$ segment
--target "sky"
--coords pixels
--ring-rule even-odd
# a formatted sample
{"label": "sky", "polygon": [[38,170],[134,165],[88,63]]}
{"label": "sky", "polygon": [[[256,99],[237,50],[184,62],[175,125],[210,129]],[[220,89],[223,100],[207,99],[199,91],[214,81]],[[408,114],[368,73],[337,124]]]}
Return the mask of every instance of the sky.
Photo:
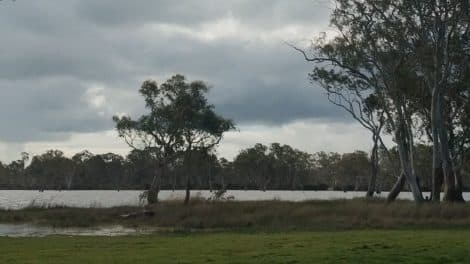
{"label": "sky", "polygon": [[36,155],[50,149],[59,149],[70,155],[86,149],[96,154],[110,152],[124,155],[130,150],[115,133],[112,116],[125,114],[135,117],[145,113],[144,102],[137,91],[144,80],[152,79],[161,83],[175,74],[184,74],[189,81],[204,80],[211,88],[208,98],[218,112],[236,122],[238,129],[226,134],[217,151],[220,156],[231,159],[242,149],[258,143],[280,142],[308,152],[326,151],[349,152],[358,149],[369,150],[371,136],[345,113],[327,102],[323,89],[308,80],[308,74],[314,67],[286,43],[304,47],[321,32],[332,32],[328,22],[331,8],[327,0],[198,0],[132,0],[17,0],[0,2],[0,160],[7,162],[18,159],[23,151]]}

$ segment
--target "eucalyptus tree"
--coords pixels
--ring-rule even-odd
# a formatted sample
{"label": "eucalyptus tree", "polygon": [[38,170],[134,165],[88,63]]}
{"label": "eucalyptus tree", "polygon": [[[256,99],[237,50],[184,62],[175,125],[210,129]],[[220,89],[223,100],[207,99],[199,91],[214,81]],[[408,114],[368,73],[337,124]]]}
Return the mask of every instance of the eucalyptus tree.
{"label": "eucalyptus tree", "polygon": [[243,186],[245,189],[256,186],[261,190],[266,191],[269,186],[273,184],[274,172],[270,170],[273,165],[272,159],[272,155],[268,154],[269,147],[260,143],[256,143],[253,147],[241,150],[239,154],[234,158],[233,165],[238,177],[238,179],[242,181]]}
{"label": "eucalyptus tree", "polygon": [[416,61],[416,68],[422,76],[426,87],[432,98],[430,111],[431,115],[431,130],[434,146],[434,168],[440,170],[439,165],[442,165],[442,171],[444,175],[444,200],[453,201],[463,200],[460,191],[458,190],[459,180],[452,155],[449,122],[449,108],[455,100],[446,100],[455,90],[455,84],[459,83],[468,72],[468,66],[470,55],[470,44],[469,40],[470,28],[470,13],[468,0],[434,0],[432,1],[405,1],[399,6],[402,14],[401,18],[411,30],[409,36],[410,49]]}
{"label": "eucalyptus tree", "polygon": [[464,169],[464,164],[466,160],[466,156],[470,151],[470,104],[469,100],[470,90],[470,66],[467,64],[467,77],[463,79],[462,84],[464,91],[460,93],[460,88],[458,93],[451,94],[450,98],[455,98],[449,108],[451,109],[450,116],[450,120],[448,121],[450,145],[451,155],[452,153],[456,181],[457,197],[459,200],[463,200],[462,194],[463,188],[463,183],[462,176]]}
{"label": "eucalyptus tree", "polygon": [[227,182],[232,179],[233,179],[234,168],[233,167],[233,162],[228,161],[226,158],[220,158],[219,161],[220,171],[219,175],[220,179],[220,185],[221,185],[220,189],[223,190],[227,189]]}
{"label": "eucalyptus tree", "polygon": [[104,180],[103,185],[108,185],[106,184],[113,185],[114,189],[119,190],[124,183],[125,177],[125,158],[117,154],[111,153],[105,153],[100,156],[104,163],[105,169],[105,174],[100,177]]}
{"label": "eucalyptus tree", "polygon": [[313,157],[309,154],[294,148],[288,145],[282,145],[278,143],[272,143],[269,148],[269,152],[270,162],[273,163],[270,167],[275,173],[278,179],[279,188],[286,188],[294,189],[298,186],[303,187],[302,176],[305,176],[312,167],[313,161]]}
{"label": "eucalyptus tree", "polygon": [[154,175],[154,168],[155,160],[151,154],[146,151],[136,149],[132,149],[126,157],[126,171],[131,183],[141,187],[151,182]]}
{"label": "eucalyptus tree", "polygon": [[339,175],[338,173],[339,169],[338,164],[341,159],[341,155],[339,153],[333,152],[328,153],[323,151],[321,151],[314,154],[314,158],[315,164],[318,169],[319,175],[324,178],[328,184],[329,188],[334,190],[338,188],[339,182]]}
{"label": "eucalyptus tree", "polygon": [[6,173],[6,181],[9,186],[14,186],[14,188],[18,188],[19,186],[23,187],[24,185],[30,188],[34,185],[33,179],[27,179],[26,168],[26,164],[30,159],[29,154],[25,152],[24,152],[22,153],[21,154],[21,159],[12,161],[12,162],[7,165],[5,165]]}
{"label": "eucalyptus tree", "polygon": [[64,156],[64,152],[57,150],[49,150],[42,154],[33,157],[30,164],[27,169],[27,174],[32,178],[36,178],[36,182],[39,188],[44,189],[54,187],[60,189],[70,189],[72,186],[75,173],[75,165],[72,160]]}
{"label": "eucalyptus tree", "polygon": [[[470,49],[470,13],[468,0],[433,0],[429,1],[387,0],[382,1],[366,0],[337,0],[331,21],[339,34],[327,42],[315,45],[317,53],[313,60],[318,63],[330,63],[327,73],[331,76],[344,78],[343,82],[354,89],[358,79],[367,87],[371,94],[376,94],[381,100],[380,106],[385,112],[387,122],[394,134],[400,156],[402,170],[417,201],[422,200],[417,177],[415,173],[413,152],[416,126],[416,120],[421,106],[416,104],[416,98],[430,97],[430,103],[426,110],[429,114],[430,137],[433,143],[433,177],[436,183],[439,173],[444,174],[444,199],[450,201],[462,200],[459,184],[461,180],[457,174],[452,143],[454,117],[450,113],[458,98],[468,93],[468,84],[465,92],[453,97],[459,87],[468,76],[468,69]],[[434,184],[433,199],[439,200],[438,184]],[[463,127],[460,122],[456,127],[457,131]],[[338,76],[338,68],[344,74]],[[427,122],[421,118],[418,123]]]}
{"label": "eucalyptus tree", "polygon": [[323,66],[323,65],[314,69],[310,76],[311,80],[320,84],[326,91],[328,100],[333,104],[342,108],[348,113],[365,128],[369,130],[371,134],[373,145],[371,152],[371,167],[368,188],[366,196],[371,198],[376,190],[377,177],[379,168],[379,159],[378,155],[379,145],[381,141],[381,134],[385,124],[384,110],[379,107],[379,97],[370,91],[368,86],[361,80],[345,79],[344,73],[331,71],[330,66]]}
{"label": "eucalyptus tree", "polygon": [[194,151],[212,152],[227,131],[235,128],[233,122],[218,115],[214,110],[214,106],[209,104],[205,96],[209,89],[205,82],[199,81],[187,83],[183,75],[175,75],[159,86],[155,81],[144,81],[139,93],[144,97],[148,114],[141,116],[138,120],[134,120],[127,116],[119,117],[113,117],[119,134],[131,148],[145,151],[151,154],[156,161],[155,175],[151,185],[151,197],[158,196],[160,188],[162,177],[169,165],[179,156],[183,156],[186,178],[186,190],[185,203],[189,202],[191,186],[191,167],[195,165],[191,163],[191,156]]}
{"label": "eucalyptus tree", "polygon": [[296,176],[295,167],[296,158],[294,149],[290,146],[286,145],[282,145],[278,143],[272,143],[269,149],[269,156],[273,158],[274,171],[276,171],[278,184],[278,188],[281,188],[286,185],[288,185],[284,183],[290,182],[290,186],[293,190],[294,186],[294,180]]}
{"label": "eucalyptus tree", "polygon": [[235,129],[233,121],[225,118],[215,112],[215,107],[207,101],[206,95],[210,89],[203,81],[194,81],[190,83],[186,82],[184,76],[177,75],[172,78],[162,85],[166,89],[173,91],[174,97],[171,98],[172,113],[175,113],[173,120],[174,126],[179,135],[179,143],[180,151],[184,157],[184,166],[189,169],[186,172],[186,187],[185,204],[189,203],[191,186],[191,173],[190,169],[194,166],[191,156],[194,152],[209,153],[213,152],[215,148],[221,141],[225,132]]}
{"label": "eucalyptus tree", "polygon": [[310,75],[312,81],[320,84],[327,91],[328,100],[350,113],[352,117],[371,132],[373,141],[371,178],[369,186],[368,196],[374,191],[378,165],[378,150],[379,144],[383,145],[381,134],[385,125],[392,132],[399,147],[401,166],[407,179],[416,201],[423,200],[417,177],[413,167],[413,148],[412,113],[406,96],[406,86],[410,84],[403,81],[405,75],[411,80],[417,79],[407,68],[408,64],[406,51],[401,47],[401,42],[404,38],[402,29],[398,26],[392,27],[383,23],[382,14],[376,10],[393,13],[393,8],[389,6],[389,1],[372,1],[338,0],[334,11],[331,17],[331,24],[339,33],[330,39],[322,36],[312,47],[311,54],[297,48],[304,55],[305,59],[315,63],[314,69]]}
{"label": "eucalyptus tree", "polygon": [[255,187],[265,191],[269,188],[282,189],[290,189],[303,188],[305,179],[310,176],[314,168],[314,160],[311,154],[295,149],[288,145],[282,145],[278,143],[273,143],[268,146],[258,143],[252,147],[241,150],[239,154],[235,157],[232,166],[238,175],[238,180],[241,180],[245,188],[251,187]]}
{"label": "eucalyptus tree", "polygon": [[[339,160],[337,165],[339,169],[338,173],[343,190],[352,190],[357,191],[365,189],[368,189],[367,176],[370,169],[370,161],[367,153],[363,151],[356,151],[352,153],[346,153],[342,154],[341,159]],[[381,190],[378,187],[377,191]]]}
{"label": "eucalyptus tree", "polygon": [[[444,177],[444,200],[453,201],[463,201],[460,188],[461,180],[458,175],[455,160],[456,153],[453,153],[454,119],[452,108],[457,104],[461,96],[468,93],[468,67],[470,55],[470,13],[468,0],[435,0],[433,1],[404,1],[396,4],[400,19],[409,29],[408,34],[408,46],[410,57],[415,60],[415,69],[422,77],[424,85],[431,97],[430,112],[430,125],[433,144],[434,180],[442,173]],[[435,200],[439,200],[439,187],[436,183],[433,195]],[[462,84],[467,84],[463,90],[457,89]],[[461,122],[456,128],[462,128]],[[469,101],[467,97],[464,103]]]}
{"label": "eucalyptus tree", "polygon": [[[443,107],[442,111],[445,116],[444,124],[449,139],[449,149],[455,175],[456,197],[458,201],[463,201],[462,192],[462,172],[466,154],[469,150],[470,144],[470,105],[468,101],[468,95],[470,91],[469,86],[470,84],[467,76],[451,86],[448,93],[443,100]],[[431,199],[436,202],[440,201],[440,194],[444,179],[441,157],[439,150],[439,144],[433,144],[432,181]],[[420,109],[421,127],[422,132],[427,137],[429,142],[434,142],[434,138],[432,132],[431,102],[432,98],[429,96],[421,102],[422,108]],[[439,143],[439,138],[437,137],[435,142]]]}
{"label": "eucalyptus tree", "polygon": [[[470,28],[469,4],[467,0],[436,0],[432,1],[392,1],[396,13],[391,16],[405,25],[407,38],[403,45],[408,51],[410,59],[413,63],[412,67],[422,80],[422,84],[431,99],[429,110],[429,118],[430,136],[433,143],[433,181],[432,200],[440,201],[440,193],[441,175],[443,175],[444,183],[444,200],[451,201],[463,201],[462,192],[462,182],[458,167],[458,149],[462,150],[456,140],[459,135],[465,135],[465,120],[459,119],[459,113],[468,102],[468,98],[464,98],[462,103],[462,96],[468,93],[468,67],[470,55],[470,44],[469,40]],[[384,17],[385,23],[391,25],[390,16]],[[460,137],[460,143],[465,144],[465,138]]]}
{"label": "eucalyptus tree", "polygon": [[95,187],[91,184],[92,180],[92,179],[87,178],[87,173],[88,161],[94,157],[94,154],[87,150],[84,150],[72,156],[72,161],[74,162],[75,166],[75,186],[81,188],[91,188]]}
{"label": "eucalyptus tree", "polygon": [[0,160],[0,188],[5,189],[11,188],[9,187],[13,185],[9,182],[10,179],[8,171],[7,165],[3,163]]}
{"label": "eucalyptus tree", "polygon": [[147,198],[150,203],[157,202],[161,184],[161,180],[165,170],[176,156],[183,143],[182,132],[177,123],[179,115],[174,106],[174,100],[177,95],[177,91],[174,87],[172,78],[160,86],[154,80],[148,80],[143,83],[139,91],[145,101],[145,107],[149,112],[134,120],[129,116],[114,116],[113,119],[116,124],[116,128],[120,137],[134,150],[144,153],[154,161],[154,174]]}

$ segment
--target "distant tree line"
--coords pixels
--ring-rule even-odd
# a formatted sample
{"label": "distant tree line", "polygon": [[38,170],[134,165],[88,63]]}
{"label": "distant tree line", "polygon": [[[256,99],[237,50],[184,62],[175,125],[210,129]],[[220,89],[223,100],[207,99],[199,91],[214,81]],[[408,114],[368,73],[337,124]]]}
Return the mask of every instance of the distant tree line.
{"label": "distant tree line", "polygon": [[[177,158],[161,179],[161,189],[169,190],[186,189],[187,172],[191,174],[194,189],[216,190],[221,189],[260,190],[321,190],[366,191],[368,187],[371,160],[366,152],[360,151],[341,154],[334,152],[319,152],[311,154],[295,149],[288,145],[274,143],[268,146],[259,144],[243,150],[231,161],[217,157],[214,153],[193,152],[191,156],[193,167],[189,171],[184,167],[183,157]],[[68,190],[87,189],[108,189],[113,190],[136,189],[140,190],[148,188],[155,175],[157,160],[148,152],[133,150],[125,157],[111,153],[95,155],[87,151],[79,152],[69,159],[60,150],[50,150],[43,154],[30,157],[25,152],[21,159],[7,164],[0,163],[0,189]],[[391,160],[383,151],[379,151],[380,170],[378,176],[378,191],[389,191],[396,180],[396,168],[399,161],[398,151],[394,148],[390,150]],[[417,158],[415,166],[422,179],[421,185],[424,191],[430,191],[432,187],[432,146],[416,145]],[[465,164],[464,181],[470,188],[470,163],[467,157]]]}

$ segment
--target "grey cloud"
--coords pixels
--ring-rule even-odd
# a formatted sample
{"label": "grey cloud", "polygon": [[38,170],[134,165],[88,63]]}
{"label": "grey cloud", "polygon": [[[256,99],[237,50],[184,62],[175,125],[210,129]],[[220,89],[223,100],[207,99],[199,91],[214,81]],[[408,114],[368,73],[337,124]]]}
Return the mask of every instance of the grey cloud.
{"label": "grey cloud", "polygon": [[[247,27],[257,31],[272,30],[287,24],[298,24],[314,28],[327,22],[327,9],[323,3],[318,4],[313,1],[269,1],[265,0],[253,1],[143,1],[105,0],[97,1],[85,0],[77,1],[40,0],[36,1],[19,1],[0,6],[0,33],[2,37],[0,48],[9,51],[0,53],[0,121],[3,125],[0,130],[0,141],[18,142],[63,139],[74,133],[93,132],[112,129],[111,115],[118,112],[136,115],[143,112],[142,101],[136,92],[144,78],[154,77],[160,82],[176,73],[186,74],[190,80],[203,79],[214,87],[210,94],[210,99],[223,114],[234,119],[240,124],[253,123],[266,123],[278,125],[304,118],[319,118],[344,121],[344,113],[325,102],[322,91],[308,83],[307,76],[311,66],[305,63],[299,55],[280,41],[267,42],[255,39],[248,41],[235,35],[208,41],[183,33],[167,34],[145,31],[144,25],[150,23],[178,24],[197,33],[201,24],[231,15]],[[106,103],[103,109],[95,109],[83,99],[91,85],[102,85]],[[305,39],[311,36],[298,36]]]}
{"label": "grey cloud", "polygon": [[[280,124],[303,118],[321,118],[344,119],[346,115],[328,103],[322,89],[309,83],[307,76],[311,66],[303,60],[294,50],[282,43],[275,43],[271,45],[263,44],[254,45],[248,48],[238,43],[227,42],[211,44],[202,43],[179,37],[175,39],[167,39],[168,43],[156,48],[147,55],[139,59],[146,69],[153,69],[157,72],[168,72],[167,76],[176,73],[190,73],[189,79],[204,79],[213,87],[210,96],[220,111],[239,122],[262,122]],[[157,64],[161,61],[165,61],[165,64]],[[139,54],[132,55],[138,58]]]}
{"label": "grey cloud", "polygon": [[228,15],[232,15],[250,24],[256,23],[256,26],[274,27],[288,23],[323,22],[328,19],[329,13],[330,0],[305,1],[263,0],[227,0],[223,1],[215,0],[202,0],[198,1],[188,0],[172,1],[174,0],[161,0],[155,1],[137,0],[133,1],[121,0],[104,0],[98,1],[84,0],[78,3],[79,14],[85,18],[98,24],[104,26],[129,25],[136,25],[140,23],[167,23],[193,26]]}
{"label": "grey cloud", "polygon": [[56,140],[63,139],[75,132],[91,132],[105,129],[111,125],[109,118],[97,115],[97,111],[88,105],[83,96],[82,91],[84,88],[77,84],[76,80],[64,79],[66,80],[39,81],[1,82],[2,91],[2,95],[0,107],[0,120],[2,124],[2,129],[0,129],[0,137],[2,141],[11,142],[21,142],[52,139]]}

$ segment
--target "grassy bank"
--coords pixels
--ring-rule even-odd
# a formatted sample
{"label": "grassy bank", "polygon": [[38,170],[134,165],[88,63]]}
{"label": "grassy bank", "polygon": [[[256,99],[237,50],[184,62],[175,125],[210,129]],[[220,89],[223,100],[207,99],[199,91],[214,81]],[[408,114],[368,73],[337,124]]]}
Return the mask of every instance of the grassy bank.
{"label": "grassy bank", "polygon": [[256,202],[217,202],[195,201],[187,207],[178,202],[162,202],[147,209],[155,213],[152,217],[141,215],[127,219],[120,217],[120,215],[141,211],[142,208],[121,207],[105,209],[93,208],[89,209],[67,208],[38,209],[32,208],[16,211],[0,211],[0,223],[29,223],[59,227],[87,227],[103,225],[147,226],[181,230],[190,229],[231,230],[285,231],[298,230],[310,231],[368,229],[397,229],[462,228],[470,227],[470,205],[464,204],[424,204],[418,206],[412,202],[400,201],[388,205],[383,201],[349,200],[339,200],[335,201],[285,202],[278,201]]}
{"label": "grassy bank", "polygon": [[438,231],[374,231],[367,231],[263,233],[252,234],[244,233],[194,233],[190,235],[178,234],[164,234],[148,236],[103,238],[97,237],[57,237],[35,238],[0,238],[0,263],[466,263],[470,257],[470,231],[446,231],[442,230]]}

